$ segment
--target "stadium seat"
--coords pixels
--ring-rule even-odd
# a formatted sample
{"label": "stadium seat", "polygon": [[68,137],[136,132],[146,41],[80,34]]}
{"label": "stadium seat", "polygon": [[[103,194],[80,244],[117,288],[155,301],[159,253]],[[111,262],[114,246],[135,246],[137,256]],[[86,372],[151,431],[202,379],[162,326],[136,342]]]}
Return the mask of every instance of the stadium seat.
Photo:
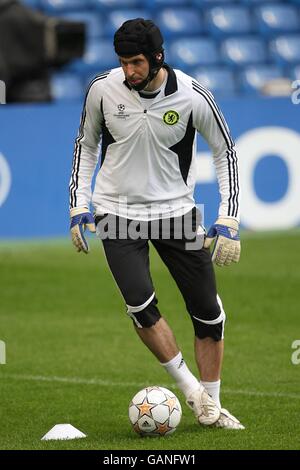
{"label": "stadium seat", "polygon": [[296,63],[300,63],[300,34],[295,35],[288,35],[280,36],[272,41],[271,41],[270,45],[270,49],[272,57],[274,58],[276,62],[281,63],[291,64]]}
{"label": "stadium seat", "polygon": [[64,12],[59,14],[59,16],[73,21],[78,21],[86,23],[86,32],[88,38],[97,37],[103,36],[104,32],[104,23],[103,18],[100,13],[96,12],[86,11],[75,11],[71,12]]}
{"label": "stadium seat", "polygon": [[299,64],[294,67],[290,68],[289,73],[289,77],[293,80],[300,80],[300,64]]}
{"label": "stadium seat", "polygon": [[208,65],[217,64],[219,61],[219,53],[214,40],[207,38],[184,38],[172,41],[169,45],[168,51],[170,55],[168,61],[175,67],[186,69],[191,67],[195,67],[199,65]]}
{"label": "stadium seat", "polygon": [[234,74],[231,68],[219,66],[209,67],[190,69],[189,74],[197,80],[197,81],[216,95],[221,96],[231,96],[237,94],[237,88],[235,80]]}
{"label": "stadium seat", "polygon": [[220,5],[230,4],[234,3],[235,0],[191,0],[192,5],[194,5],[200,8],[206,7],[210,7]]}
{"label": "stadium seat", "polygon": [[91,40],[87,42],[86,49],[84,56],[81,60],[76,60],[67,66],[69,70],[73,71],[85,76],[92,71],[94,72],[96,69],[99,73],[112,68],[120,66],[112,44],[111,40],[101,39],[101,41],[97,40]]}
{"label": "stadium seat", "polygon": [[152,9],[157,12],[157,9],[170,7],[183,6],[190,6],[190,0],[144,0],[144,6],[151,10]]}
{"label": "stadium seat", "polygon": [[143,0],[90,0],[92,6],[96,8],[104,11],[110,8],[133,8],[141,6],[143,4]]}
{"label": "stadium seat", "polygon": [[300,18],[297,9],[294,5],[284,4],[269,4],[263,5],[259,7],[254,10],[257,25],[259,32],[265,35],[270,35],[294,32],[300,29]]}
{"label": "stadium seat", "polygon": [[182,35],[194,35],[203,33],[203,26],[202,22],[201,17],[197,10],[192,8],[168,8],[161,11],[155,18],[156,23],[160,28],[164,37],[169,38],[167,37]]}
{"label": "stadium seat", "polygon": [[118,9],[110,11],[107,15],[107,19],[105,27],[105,35],[112,37],[117,29],[122,25],[122,23],[129,19],[138,18],[138,17],[148,19],[149,17],[146,10],[142,9]]}
{"label": "stadium seat", "polygon": [[286,1],[284,0],[240,0],[241,2],[242,3],[251,6],[258,6],[259,4],[272,3],[276,3]]}
{"label": "stadium seat", "polygon": [[250,64],[258,63],[262,63],[266,62],[267,58],[267,51],[266,46],[263,40],[258,37],[254,36],[249,36],[247,37],[242,37],[230,38],[226,39],[222,42],[221,49],[221,53],[224,61],[228,64],[235,66],[242,66]]}
{"label": "stadium seat", "polygon": [[39,0],[42,8],[47,12],[55,13],[61,11],[84,10],[86,10],[90,5],[90,0]]}
{"label": "stadium seat", "polygon": [[73,74],[63,73],[57,73],[52,76],[50,82],[51,92],[53,99],[58,101],[77,100],[82,99],[83,95],[83,89],[81,81],[79,77]]}
{"label": "stadium seat", "polygon": [[242,91],[249,93],[255,93],[259,92],[266,83],[270,81],[284,76],[282,69],[274,65],[256,65],[247,67],[242,71],[240,73],[240,83]]}
{"label": "stadium seat", "polygon": [[212,8],[207,11],[205,16],[207,28],[210,33],[216,36],[233,35],[242,33],[244,34],[252,32],[252,19],[249,11],[246,7],[239,5],[231,5],[229,6],[220,6]]}

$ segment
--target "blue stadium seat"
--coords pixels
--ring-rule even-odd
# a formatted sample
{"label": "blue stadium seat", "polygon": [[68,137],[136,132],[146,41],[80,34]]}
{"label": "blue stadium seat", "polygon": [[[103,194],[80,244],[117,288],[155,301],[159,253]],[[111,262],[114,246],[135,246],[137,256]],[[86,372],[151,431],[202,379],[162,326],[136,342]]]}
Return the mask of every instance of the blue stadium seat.
{"label": "blue stadium seat", "polygon": [[258,37],[254,36],[250,36],[246,37],[242,37],[230,38],[224,40],[221,46],[221,53],[223,58],[225,62],[234,66],[242,66],[250,64],[258,63],[262,63],[266,62],[267,58],[267,51],[266,46],[263,40]]}
{"label": "blue stadium seat", "polygon": [[59,14],[59,16],[72,21],[78,21],[86,23],[86,32],[88,38],[94,37],[98,37],[103,36],[104,32],[104,21],[102,16],[99,12],[83,11],[76,11],[71,12],[64,12]]}
{"label": "blue stadium seat", "polygon": [[47,12],[55,13],[61,11],[84,10],[86,10],[91,5],[90,0],[40,0],[41,7]]}
{"label": "blue stadium seat", "polygon": [[188,6],[191,4],[190,0],[144,0],[143,2],[145,7],[146,6],[148,9],[152,9],[156,11],[161,8],[173,7],[184,6],[182,7]]}
{"label": "blue stadium seat", "polygon": [[286,33],[298,31],[300,30],[300,18],[297,9],[294,5],[284,4],[269,4],[263,5],[255,9],[255,16],[259,31],[265,35],[270,35]]}
{"label": "blue stadium seat", "polygon": [[187,70],[187,68],[195,67],[199,65],[211,65],[219,63],[219,53],[215,42],[210,38],[181,38],[183,39],[171,41],[168,48],[169,55],[169,59],[167,55],[167,61],[169,61],[170,65]]}
{"label": "blue stadium seat", "polygon": [[143,0],[90,0],[92,6],[98,9],[102,10],[106,10],[110,8],[133,8],[141,6],[143,4]]}
{"label": "blue stadium seat", "polygon": [[241,87],[244,92],[251,93],[255,93],[259,92],[262,88],[268,81],[283,77],[284,76],[283,72],[281,68],[275,65],[256,65],[247,67],[240,72],[240,81]]}
{"label": "blue stadium seat", "polygon": [[229,96],[237,94],[237,86],[235,80],[234,74],[231,68],[226,67],[222,66],[217,66],[213,67],[207,67],[201,68],[201,67],[190,70],[189,74],[197,80],[201,84],[205,87],[209,89],[212,93],[218,96]]}
{"label": "blue stadium seat", "polygon": [[291,64],[296,63],[300,63],[300,34],[295,35],[286,35],[280,36],[273,40],[270,44],[270,49],[272,57],[274,58],[276,62],[281,63]]}
{"label": "blue stadium seat", "polygon": [[241,2],[242,3],[251,6],[258,6],[260,4],[267,3],[271,2],[269,3],[282,2],[286,0],[240,0]]}
{"label": "blue stadium seat", "polygon": [[148,15],[146,10],[142,9],[119,9],[115,10],[109,11],[106,19],[105,32],[106,36],[112,37],[117,29],[127,20],[140,17],[142,18],[149,19],[149,15]]}
{"label": "blue stadium seat", "polygon": [[300,64],[299,64],[295,66],[290,68],[288,76],[293,80],[300,80]]}
{"label": "blue stadium seat", "polygon": [[234,1],[236,0],[191,0],[191,4],[201,9],[205,9],[217,6],[222,6],[229,5],[236,2]]}
{"label": "blue stadium seat", "polygon": [[203,32],[203,26],[200,14],[198,12],[196,9],[188,8],[168,8],[163,10],[156,16],[155,21],[160,28],[162,32],[163,36],[167,38],[172,36],[183,35],[192,35],[199,34]]}
{"label": "blue stadium seat", "polygon": [[252,20],[251,15],[249,11],[246,7],[239,5],[230,5],[222,7],[222,6],[212,8],[207,11],[205,17],[208,30],[210,33],[216,36],[233,35],[242,33],[243,34],[252,32]]}
{"label": "blue stadium seat", "polygon": [[86,46],[86,50],[83,58],[75,60],[67,66],[67,69],[78,73],[81,75],[86,75],[97,70],[99,73],[115,67],[119,67],[119,62],[114,50],[113,45],[111,40],[101,39],[101,41],[97,40],[91,40],[87,42]]}
{"label": "blue stadium seat", "polygon": [[51,78],[50,82],[51,92],[53,99],[58,101],[77,100],[82,99],[83,95],[83,87],[80,78],[76,75],[68,73],[55,73]]}
{"label": "blue stadium seat", "polygon": [[201,8],[205,7],[210,7],[220,5],[230,4],[234,3],[235,0],[191,0],[192,5],[194,5]]}

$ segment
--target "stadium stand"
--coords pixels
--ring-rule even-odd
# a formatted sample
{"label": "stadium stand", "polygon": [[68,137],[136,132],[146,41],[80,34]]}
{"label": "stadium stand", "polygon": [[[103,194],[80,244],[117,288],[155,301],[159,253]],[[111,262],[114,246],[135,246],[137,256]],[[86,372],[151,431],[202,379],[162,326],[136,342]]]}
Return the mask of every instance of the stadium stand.
{"label": "stadium stand", "polygon": [[265,85],[268,81],[274,80],[283,77],[283,70],[273,65],[257,65],[255,66],[248,66],[241,72],[239,77],[241,86],[243,91],[247,93],[256,93],[262,90]]}
{"label": "stadium stand", "polygon": [[143,2],[140,0],[90,0],[91,5],[103,11],[106,11],[107,9],[124,8],[132,8],[140,6]]}
{"label": "stadium stand", "polygon": [[104,19],[100,12],[96,11],[69,11],[61,13],[55,16],[63,16],[67,20],[77,21],[84,22],[86,26],[87,38],[102,37],[104,33]]}
{"label": "stadium stand", "polygon": [[170,63],[175,67],[186,70],[190,67],[201,65],[208,65],[217,64],[220,60],[217,46],[213,39],[209,38],[184,38],[172,41],[167,47],[167,56]]}
{"label": "stadium stand", "polygon": [[217,37],[221,36],[225,36],[239,34],[246,34],[251,33],[253,29],[252,22],[252,18],[249,9],[242,5],[229,5],[224,7],[220,6],[214,7],[208,10],[206,14],[206,22],[209,33]]}
{"label": "stadium stand", "polygon": [[[77,60],[75,61],[67,67],[68,71],[72,71],[78,74],[84,79],[87,75],[91,75],[93,71],[96,73],[120,66],[117,58],[112,47],[110,39],[101,39],[101,43],[98,39],[92,39],[86,43],[86,49],[82,60]],[[99,64],[101,64],[101,68],[99,70]]]}
{"label": "stadium stand", "polygon": [[47,13],[54,13],[62,11],[80,10],[84,10],[90,6],[90,1],[88,0],[39,0],[38,2],[38,6],[39,6]]}
{"label": "stadium stand", "polygon": [[295,35],[285,35],[278,37],[273,41],[271,42],[270,46],[271,54],[275,61],[282,65],[289,64],[295,64],[300,63],[300,34]]}
{"label": "stadium stand", "polygon": [[290,69],[290,73],[289,74],[292,80],[300,80],[300,65],[296,65],[298,66],[293,67]]}
{"label": "stadium stand", "polygon": [[135,9],[127,9],[115,9],[107,12],[106,16],[105,35],[111,38],[111,48],[112,46],[112,39],[115,32],[122,24],[124,22],[129,19],[138,17],[147,18],[148,14],[147,10],[143,9],[133,8]]}
{"label": "stadium stand", "polygon": [[[87,42],[84,57],[63,68],[61,72],[53,77],[54,98],[60,100],[83,97],[78,88],[81,84],[83,91],[92,75],[119,65],[114,53],[112,43],[113,34],[124,20],[138,16],[152,19],[159,25],[165,38],[166,60],[170,65],[180,68],[193,76],[217,95],[226,96],[249,94],[260,94],[263,87],[269,81],[280,79],[294,80],[299,79],[300,71],[300,0],[131,0],[23,0],[27,5],[52,15],[83,21],[87,28]],[[74,86],[74,94],[68,89]]]}
{"label": "stadium stand", "polygon": [[192,8],[168,8],[162,10],[154,19],[157,25],[158,25],[166,39],[170,37],[178,37],[178,35],[198,35],[203,33],[203,22],[202,24],[200,13],[196,10]]}
{"label": "stadium stand", "polygon": [[209,67],[200,67],[190,70],[190,75],[196,78],[196,80],[207,88],[214,91],[214,93],[220,96],[230,96],[236,93],[237,89],[237,85],[236,81],[235,76],[231,68],[224,66],[213,66]]}
{"label": "stadium stand", "polygon": [[283,4],[271,4],[269,5],[263,5],[255,9],[254,13],[256,17],[258,28],[258,32],[265,36],[273,36],[277,34],[281,34],[299,31],[300,27],[300,21],[299,14],[295,5]]}
{"label": "stadium stand", "polygon": [[221,52],[223,60],[229,65],[238,67],[256,63],[265,63],[268,58],[266,46],[264,41],[260,37],[256,36],[246,36],[248,37],[231,38],[225,39],[222,43],[221,48]]}
{"label": "stadium stand", "polygon": [[73,74],[64,73],[60,74],[57,73],[52,75],[51,82],[51,91],[52,95],[55,100],[64,101],[82,99],[83,95],[83,89],[82,84],[80,78]]}

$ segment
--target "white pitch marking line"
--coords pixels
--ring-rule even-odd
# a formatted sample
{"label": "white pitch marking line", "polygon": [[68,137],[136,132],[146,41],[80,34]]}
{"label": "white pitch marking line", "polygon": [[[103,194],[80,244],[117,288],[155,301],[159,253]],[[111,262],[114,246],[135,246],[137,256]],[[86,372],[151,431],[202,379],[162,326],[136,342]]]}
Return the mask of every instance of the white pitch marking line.
{"label": "white pitch marking line", "polygon": [[[149,382],[118,382],[100,379],[98,378],[86,379],[78,377],[69,377],[49,376],[14,374],[0,374],[0,378],[4,379],[23,380],[46,382],[58,382],[70,384],[77,384],[119,387],[144,387],[149,386]],[[279,398],[300,399],[300,394],[280,392],[267,392],[235,389],[235,390],[224,388],[221,393],[236,395],[261,396]],[[160,384],[167,388],[177,388],[175,384]]]}

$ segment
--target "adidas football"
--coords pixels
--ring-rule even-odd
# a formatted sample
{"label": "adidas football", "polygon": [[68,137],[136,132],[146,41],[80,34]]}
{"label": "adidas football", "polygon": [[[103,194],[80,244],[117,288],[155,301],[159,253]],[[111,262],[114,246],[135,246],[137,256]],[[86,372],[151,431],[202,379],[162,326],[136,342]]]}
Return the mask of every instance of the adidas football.
{"label": "adidas football", "polygon": [[152,386],[140,390],[132,399],[129,406],[129,418],[134,430],[139,434],[143,436],[159,436],[172,434],[176,429],[180,422],[182,413],[180,402],[173,392],[165,388],[157,386]]}

